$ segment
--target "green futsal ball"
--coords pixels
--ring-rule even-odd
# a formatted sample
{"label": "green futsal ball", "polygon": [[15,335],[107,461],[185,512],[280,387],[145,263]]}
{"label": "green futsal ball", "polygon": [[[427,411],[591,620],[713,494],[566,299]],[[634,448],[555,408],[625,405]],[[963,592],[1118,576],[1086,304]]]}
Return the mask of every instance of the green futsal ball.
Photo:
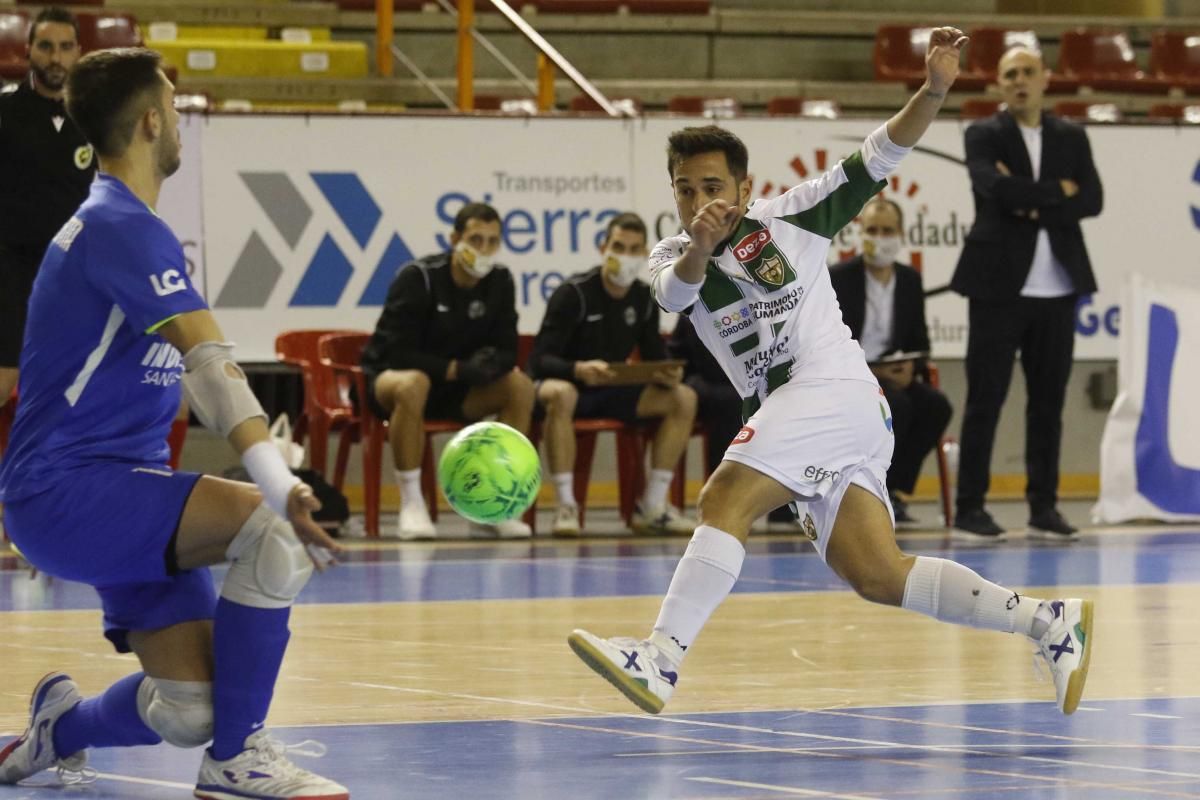
{"label": "green futsal ball", "polygon": [[441,455],[438,466],[438,480],[444,496],[457,513],[479,524],[494,524],[519,517],[534,502],[541,484],[540,460],[537,451],[528,439],[516,429],[500,422],[479,422],[462,429],[447,444]]}

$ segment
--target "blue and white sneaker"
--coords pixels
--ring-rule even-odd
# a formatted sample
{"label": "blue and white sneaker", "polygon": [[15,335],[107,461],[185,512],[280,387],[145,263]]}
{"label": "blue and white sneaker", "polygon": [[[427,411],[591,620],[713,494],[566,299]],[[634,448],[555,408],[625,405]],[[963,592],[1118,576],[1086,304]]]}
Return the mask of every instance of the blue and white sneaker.
{"label": "blue and white sneaker", "polygon": [[245,740],[246,749],[226,762],[213,759],[210,749],[206,749],[193,796],[205,800],[350,800],[349,791],[341,785],[296,766],[285,755],[289,749],[318,757],[324,754],[323,746],[316,752],[305,753],[298,747],[290,747],[269,737],[266,731],[258,731]]}
{"label": "blue and white sneaker", "polygon": [[592,669],[607,680],[643,711],[653,714],[659,713],[671,695],[678,678],[678,665],[673,664],[652,642],[626,637],[604,639],[577,628],[567,639],[571,649]]}
{"label": "blue and white sneaker", "polygon": [[76,783],[80,780],[66,780],[69,773],[83,774],[87,761],[87,750],[61,757],[55,752],[53,742],[53,728],[58,719],[83,700],[72,678],[62,673],[55,672],[44,676],[34,688],[30,705],[30,723],[23,735],[0,750],[0,784],[14,784],[41,771],[55,766],[59,766],[60,778],[66,783]]}
{"label": "blue and white sneaker", "polygon": [[1048,666],[1055,684],[1058,708],[1065,714],[1071,714],[1076,710],[1082,695],[1087,676],[1093,639],[1093,602],[1078,599],[1048,601],[1054,616],[1048,629],[1038,642],[1038,653]]}

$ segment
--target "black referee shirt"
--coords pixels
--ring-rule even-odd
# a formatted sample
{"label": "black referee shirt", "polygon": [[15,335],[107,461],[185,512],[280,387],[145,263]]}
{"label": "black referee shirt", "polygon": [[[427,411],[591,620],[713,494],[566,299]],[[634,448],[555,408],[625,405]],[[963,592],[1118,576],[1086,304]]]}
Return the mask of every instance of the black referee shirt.
{"label": "black referee shirt", "polygon": [[518,340],[514,282],[508,269],[497,265],[471,289],[460,288],[452,279],[449,252],[421,258],[402,267],[390,286],[384,308],[362,357],[363,370],[376,375],[388,369],[417,369],[427,374],[435,384],[443,382],[450,360],[467,358],[486,345],[496,348],[500,362],[515,365]]}
{"label": "black referee shirt", "polygon": [[652,298],[649,285],[636,279],[623,299],[615,299],[605,290],[599,266],[588,271],[572,277],[557,288],[548,302],[546,314],[534,343],[529,368],[534,378],[558,378],[574,381],[574,362],[599,359],[610,362],[625,361],[637,346],[643,361],[666,359],[666,349],[659,330],[659,308]]}
{"label": "black referee shirt", "polygon": [[0,94],[0,244],[43,252],[60,228],[75,212],[87,196],[96,168],[92,149],[82,134],[67,116],[62,102],[43,97],[31,87],[31,78],[26,78],[15,91]]}

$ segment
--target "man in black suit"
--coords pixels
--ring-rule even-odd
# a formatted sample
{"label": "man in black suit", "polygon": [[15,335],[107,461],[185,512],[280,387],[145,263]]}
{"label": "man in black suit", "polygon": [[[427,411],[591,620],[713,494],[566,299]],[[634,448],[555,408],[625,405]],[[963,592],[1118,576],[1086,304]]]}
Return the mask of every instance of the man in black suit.
{"label": "man in black suit", "polygon": [[1041,109],[1048,76],[1039,52],[1015,47],[1002,56],[997,73],[1007,108],[968,127],[965,146],[977,217],[967,238],[950,287],[969,299],[969,336],[966,362],[968,393],[962,428],[955,537],[978,541],[1000,541],[1005,533],[984,508],[995,429],[1009,387],[1015,355],[1019,351],[1027,385],[1026,432],[1027,495],[1031,536],[1068,541],[1076,532],[1056,509],[1063,404],[1073,357],[1075,309],[1078,297],[1097,290],[1079,221],[1101,213],[1102,189],[1084,130]]}
{"label": "man in black suit", "polygon": [[917,524],[899,494],[912,495],[924,459],[936,447],[949,422],[953,410],[945,395],[925,381],[924,358],[880,362],[887,354],[928,353],[930,347],[924,309],[924,294],[920,272],[896,261],[902,241],[903,217],[900,207],[892,201],[877,197],[862,210],[861,219],[863,254],[833,266],[829,274],[840,305],[844,321],[863,348],[868,363],[875,374],[892,410],[895,447],[886,482],[898,526]]}

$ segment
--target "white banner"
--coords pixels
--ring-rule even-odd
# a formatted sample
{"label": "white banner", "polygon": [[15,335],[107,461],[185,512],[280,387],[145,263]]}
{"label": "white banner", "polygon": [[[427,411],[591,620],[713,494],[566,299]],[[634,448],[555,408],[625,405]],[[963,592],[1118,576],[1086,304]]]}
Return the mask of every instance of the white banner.
{"label": "white banner", "polygon": [[205,281],[204,234],[202,203],[203,146],[202,141],[205,128],[205,118],[198,114],[183,114],[180,120],[180,132],[182,144],[182,157],[180,169],[163,184],[156,211],[170,226],[183,246],[189,275],[199,291],[207,296]]}
{"label": "white banner", "polygon": [[1194,397],[1200,396],[1200,373],[1195,368],[1200,347],[1200,292],[1195,287],[1151,282],[1134,273],[1126,282],[1122,305],[1122,326],[1118,364],[1119,394],[1109,413],[1101,444],[1101,493],[1092,515],[1097,522],[1112,523],[1145,518],[1174,521],[1200,519],[1200,438],[1192,427]]}
{"label": "white banner", "polygon": [[[606,221],[623,209],[639,212],[659,237],[678,229],[666,170],[665,143],[670,131],[703,121],[660,118],[634,121],[559,119],[208,117],[202,140],[203,214],[207,297],[244,360],[273,360],[273,336],[286,329],[320,327],[373,328],[391,276],[404,261],[444,249],[455,211],[471,199],[493,203],[505,220],[505,246],[500,259],[515,273],[521,332],[537,332],[548,296],[564,277],[597,264],[596,244]],[[1079,305],[1077,358],[1115,359],[1119,320],[1117,291],[1123,276],[1135,268],[1160,281],[1193,281],[1198,130],[1092,126],[1088,131],[1105,191],[1105,213],[1083,225],[1101,291]],[[927,290],[948,283],[974,212],[963,156],[961,123],[938,121],[893,177],[886,193],[904,209],[907,243],[902,258],[922,266]],[[820,172],[854,149],[881,120],[734,119],[725,123],[748,143],[756,194],[769,195]],[[966,302],[947,292],[929,299],[927,313],[935,356],[960,358],[966,351]],[[857,233],[853,225],[836,240],[830,259],[850,256],[857,246]]]}

